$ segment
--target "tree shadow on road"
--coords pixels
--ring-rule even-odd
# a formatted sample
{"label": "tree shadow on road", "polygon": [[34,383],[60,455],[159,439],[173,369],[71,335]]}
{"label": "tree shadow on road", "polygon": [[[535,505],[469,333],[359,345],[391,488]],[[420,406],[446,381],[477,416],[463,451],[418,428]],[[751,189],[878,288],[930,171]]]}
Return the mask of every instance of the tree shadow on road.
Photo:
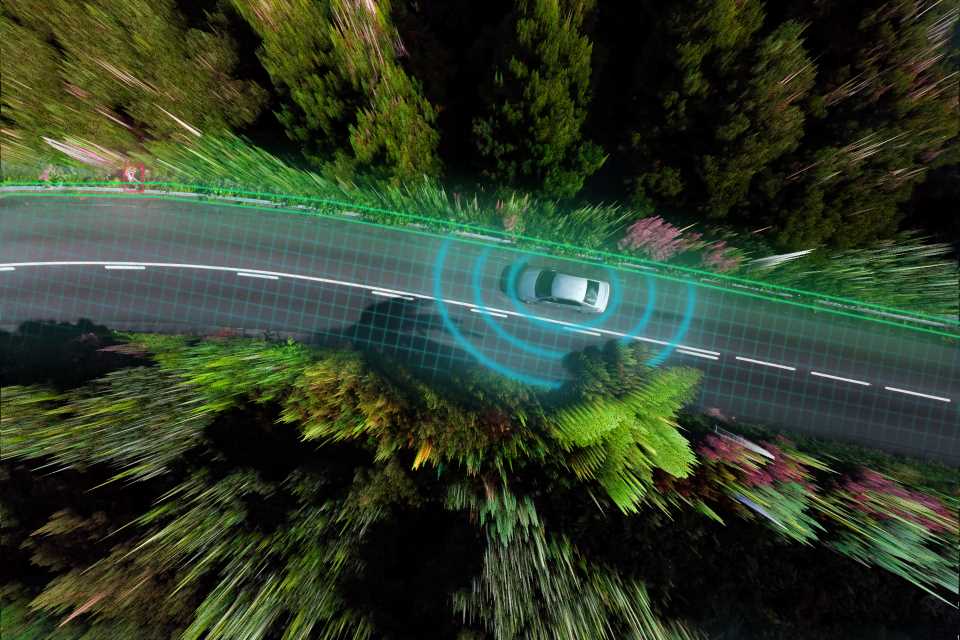
{"label": "tree shadow on road", "polygon": [[[452,370],[459,370],[469,366],[477,366],[476,361],[467,351],[456,344],[456,338],[450,334],[441,315],[427,308],[433,302],[395,298],[367,306],[355,323],[341,329],[314,332],[307,341],[309,345],[327,347],[351,347],[365,353],[384,355],[390,360],[404,365],[428,378],[445,376]],[[480,334],[465,329],[458,319],[451,317],[449,321],[454,323],[465,339],[478,338]]]}

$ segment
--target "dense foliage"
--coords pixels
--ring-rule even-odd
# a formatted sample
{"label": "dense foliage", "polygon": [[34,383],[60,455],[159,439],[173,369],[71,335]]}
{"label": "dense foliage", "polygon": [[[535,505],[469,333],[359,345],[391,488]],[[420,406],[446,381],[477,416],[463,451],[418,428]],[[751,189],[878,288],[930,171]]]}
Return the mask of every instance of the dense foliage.
{"label": "dense foliage", "polygon": [[502,34],[504,45],[498,55],[500,60],[481,95],[486,112],[473,123],[478,150],[485,163],[484,175],[498,184],[524,188],[557,199],[571,198],[581,190],[585,179],[597,171],[605,160],[603,152],[597,145],[582,139],[582,128],[589,108],[591,44],[582,32],[585,16],[592,10],[593,0],[522,0],[505,22],[512,32]]}
{"label": "dense foliage", "polygon": [[268,93],[252,81],[236,77],[239,55],[222,12],[207,14],[200,22],[189,23],[174,0],[115,2],[96,0],[78,3],[63,0],[16,0],[5,2],[0,18],[3,84],[2,155],[16,157],[32,150],[61,150],[73,156],[106,166],[113,165],[143,140],[177,138],[185,142],[201,133],[241,128],[253,122],[263,107]]}
{"label": "dense foliage", "polygon": [[952,257],[953,249],[947,243],[932,243],[911,233],[901,233],[890,239],[877,241],[864,247],[830,252],[818,250],[776,266],[766,268],[760,264],[744,270],[747,276],[793,288],[820,292],[849,299],[864,300],[895,308],[913,310],[954,319],[960,317],[960,263]]}
{"label": "dense foliage", "polygon": [[[931,621],[949,624],[949,606],[933,598],[956,597],[957,498],[931,485],[910,487],[889,475],[857,466],[831,468],[790,441],[766,442],[708,430],[678,411],[696,383],[695,373],[682,369],[648,369],[642,353],[614,342],[575,354],[568,362],[574,379],[561,390],[539,394],[481,371],[467,371],[442,383],[428,382],[402,364],[367,352],[314,350],[296,343],[135,335],[123,342],[95,327],[58,325],[45,338],[84,363],[101,354],[114,358],[106,371],[89,366],[86,379],[59,380],[56,356],[4,373],[0,417],[4,572],[0,581],[4,620],[16,637],[107,638],[122,635],[149,638],[632,638],[636,640],[697,638],[693,625],[716,625],[723,616],[683,604],[702,598],[698,578],[673,574],[674,564],[728,529],[753,541],[751,553],[702,549],[702,570],[731,572],[716,562],[773,560],[786,553],[821,553],[819,564],[845,576],[858,562],[879,568],[860,577],[882,589],[857,604],[865,615],[884,620],[876,608],[886,598],[916,600],[928,589]],[[5,353],[44,341],[38,324],[3,339]],[[754,611],[737,609],[750,623],[785,632],[791,623],[763,623],[771,604],[757,603]],[[676,550],[651,553],[648,546],[664,536],[687,539],[685,553]],[[954,469],[945,487],[958,486]]]}
{"label": "dense foliage", "polygon": [[[827,458],[834,445],[726,432],[682,413],[700,378],[694,369],[650,369],[640,348],[612,343],[575,354],[568,361],[573,379],[558,392],[544,394],[469,368],[439,382],[381,354],[280,342],[116,334],[88,322],[0,332],[0,598],[4,631],[17,638],[484,639],[624,638],[646,640],[697,638],[699,629],[762,638],[880,637],[893,627],[930,639],[958,626],[958,472],[884,460],[862,451]],[[386,220],[399,210],[702,268],[947,316],[958,314],[956,245],[930,243],[908,230],[918,226],[957,242],[958,92],[958,0],[692,0],[615,3],[590,0],[199,0],[6,0],[0,8],[0,155],[5,179],[113,175],[130,160],[146,163],[149,178],[349,201]],[[751,260],[795,248],[813,251],[780,264]]]}
{"label": "dense foliage", "polygon": [[390,18],[390,3],[349,0],[277,0],[270,2],[236,0],[234,4],[263,40],[258,56],[284,100],[278,117],[289,137],[302,144],[303,152],[317,164],[334,163],[336,173],[351,173],[356,166],[381,171],[393,178],[406,179],[435,174],[439,167],[435,151],[438,135],[433,125],[437,111],[422,95],[415,80],[398,64],[405,51]]}
{"label": "dense foliage", "polygon": [[[330,178],[346,182],[370,175],[397,186],[440,175],[458,191],[535,195],[597,216],[598,209],[575,207],[599,199],[629,203],[641,218],[655,209],[674,222],[713,220],[751,230],[765,228],[767,240],[781,248],[857,247],[919,224],[941,234],[950,215],[936,185],[920,195],[925,206],[910,200],[915,187],[931,173],[940,185],[958,163],[956,0],[802,1],[788,6],[759,0],[685,0],[667,5],[643,1],[624,8],[585,0],[500,0],[483,4],[459,0],[432,7],[410,0],[207,0],[194,7],[168,0],[157,3],[61,2],[57,0],[11,0],[2,8],[4,167],[38,152],[48,158],[56,149],[79,161],[113,167],[146,142],[192,143],[199,132],[247,132],[278,151],[299,153]],[[518,204],[504,218],[537,208]],[[549,228],[568,217],[547,214]]]}

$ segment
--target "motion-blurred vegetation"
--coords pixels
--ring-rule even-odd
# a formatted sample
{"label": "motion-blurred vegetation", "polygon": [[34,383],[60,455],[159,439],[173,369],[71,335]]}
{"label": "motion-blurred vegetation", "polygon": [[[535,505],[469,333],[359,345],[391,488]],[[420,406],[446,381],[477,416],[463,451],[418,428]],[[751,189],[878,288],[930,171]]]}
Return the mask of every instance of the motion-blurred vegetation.
{"label": "motion-blurred vegetation", "polygon": [[[880,638],[895,630],[930,639],[958,628],[958,470],[749,427],[719,431],[716,421],[683,413],[700,376],[685,368],[650,369],[638,347],[590,348],[569,358],[572,382],[549,394],[470,368],[439,382],[381,354],[273,341],[117,334],[87,321],[78,325],[34,323],[0,335],[0,601],[4,638],[449,639],[680,639],[701,637]],[[397,223],[395,212],[483,226],[522,242],[521,235],[736,275],[956,319],[960,289],[957,285],[958,47],[957,0],[693,0],[599,4],[593,0],[197,0],[6,0],[0,8],[0,170],[4,182],[115,182],[131,164],[143,163],[148,181],[210,193],[261,192],[254,197],[315,208],[359,206],[375,221]]]}
{"label": "motion-blurred vegetation", "polygon": [[[678,604],[691,598],[683,581],[663,581],[669,558],[635,563],[635,551],[603,542],[633,529],[677,526],[711,536],[742,521],[767,527],[752,533],[760,558],[796,548],[831,550],[838,575],[857,561],[902,580],[895,597],[919,600],[910,582],[945,600],[956,597],[957,494],[943,494],[944,483],[910,486],[911,478],[877,458],[876,471],[843,458],[820,460],[789,440],[747,442],[680,413],[698,375],[682,368],[648,369],[641,350],[614,342],[578,353],[569,361],[573,378],[561,391],[537,392],[480,370],[467,370],[443,386],[428,384],[401,362],[365,352],[309,348],[291,341],[104,334],[99,343],[88,338],[75,348],[80,354],[107,353],[122,359],[65,387],[38,368],[5,374],[0,403],[3,483],[4,619],[16,634],[46,631],[53,637],[110,637],[118,632],[158,638],[433,638],[692,638],[712,617]],[[89,334],[60,327],[47,337],[65,346]],[[930,609],[934,620],[950,621],[952,606],[941,602]],[[4,338],[5,346],[24,343],[20,333]],[[695,623],[660,622],[665,615]],[[783,541],[767,549],[763,539]]]}

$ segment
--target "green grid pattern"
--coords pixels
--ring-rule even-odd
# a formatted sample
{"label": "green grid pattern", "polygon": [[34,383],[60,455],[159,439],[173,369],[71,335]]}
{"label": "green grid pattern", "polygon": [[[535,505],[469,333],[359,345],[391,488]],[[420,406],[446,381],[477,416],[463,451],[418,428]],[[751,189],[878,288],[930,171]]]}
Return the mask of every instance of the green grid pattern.
{"label": "green grid pattern", "polygon": [[[717,362],[674,352],[668,363],[696,365],[706,372],[698,403],[746,418],[805,425],[807,430],[959,461],[957,408],[960,403],[960,351],[947,333],[844,314],[722,287],[697,284],[695,315],[681,343],[722,353]],[[73,260],[187,263],[310,275],[364,283],[431,296],[435,259],[442,242],[453,243],[441,276],[445,297],[473,304],[472,281],[476,259],[494,243],[339,216],[294,215],[271,208],[126,195],[79,197],[46,194],[42,197],[4,197],[0,219],[0,263]],[[434,303],[377,298],[366,289],[291,279],[268,280],[240,277],[234,273],[186,268],[149,267],[143,271],[108,271],[99,266],[27,267],[0,273],[0,324],[12,317],[75,319],[82,315],[109,326],[113,320],[151,324],[158,318],[185,326],[265,329],[303,335],[322,343],[357,342],[405,357],[415,365],[442,375],[475,361],[446,330]],[[643,336],[670,341],[682,319],[688,281],[671,273],[649,274],[637,269],[619,269],[625,295],[621,309],[603,328],[626,333],[645,310],[649,281],[657,290],[656,314]],[[526,375],[563,379],[562,363],[520,350],[492,333],[480,315],[451,304],[450,313],[473,346],[494,362]],[[592,262],[509,246],[494,246],[482,279],[487,306],[512,309],[495,291],[501,270],[524,254],[535,264],[568,265],[567,270],[602,275],[604,269]],[[609,339],[542,328],[525,318],[493,318],[517,339],[543,349],[566,352]],[[810,369],[872,382],[870,388],[837,384],[809,376]],[[882,384],[950,397],[954,402],[944,403],[885,392]],[[735,361],[736,355],[798,367],[790,372]],[[551,317],[582,323],[576,314],[550,313]]]}
{"label": "green grid pattern", "polygon": [[[681,280],[696,282],[699,286],[714,287],[702,281],[703,276],[715,281],[761,288],[770,291],[771,295],[786,294],[819,299],[940,323],[960,328],[960,318],[949,318],[811,291],[802,290],[745,278],[633,257],[626,254],[578,247],[573,245],[507,232],[499,229],[335,200],[266,192],[237,190],[193,184],[148,181],[141,183],[145,188],[164,190],[176,190],[208,195],[215,198],[240,199],[252,196],[262,199],[273,199],[277,206],[288,202],[307,203],[313,208],[312,214],[349,211],[361,212],[373,218],[403,225],[420,224],[442,231],[462,231],[494,236],[532,247],[540,247],[568,257],[570,252],[629,269],[624,263],[644,265],[687,276]],[[101,186],[130,190],[130,184],[114,181],[91,181],[80,183],[53,183],[55,187],[68,189]],[[50,187],[51,183],[32,181],[3,182],[5,187]],[[735,292],[742,295],[781,301],[787,304],[799,304],[791,301],[741,291]],[[862,315],[852,314],[825,307],[817,307],[837,314],[862,319]],[[867,316],[870,320],[914,328],[916,326]],[[33,192],[29,195],[61,195],[54,193]],[[120,197],[151,197],[141,195],[135,196],[120,194]],[[306,213],[302,210],[286,210],[291,213]],[[15,191],[0,195],[16,195]],[[179,199],[172,196],[165,196],[166,199]]]}

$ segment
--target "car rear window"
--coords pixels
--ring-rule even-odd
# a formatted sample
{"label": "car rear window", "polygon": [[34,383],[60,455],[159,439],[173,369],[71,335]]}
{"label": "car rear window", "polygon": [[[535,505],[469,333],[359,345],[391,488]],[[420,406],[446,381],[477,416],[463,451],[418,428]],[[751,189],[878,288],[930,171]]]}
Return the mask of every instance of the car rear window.
{"label": "car rear window", "polygon": [[587,284],[586,295],[585,293],[584,303],[591,305],[595,304],[597,300],[599,289],[599,282],[595,281],[589,280]]}
{"label": "car rear window", "polygon": [[553,296],[552,287],[556,273],[551,271],[542,271],[538,277],[535,284],[535,294],[538,299],[547,298]]}

